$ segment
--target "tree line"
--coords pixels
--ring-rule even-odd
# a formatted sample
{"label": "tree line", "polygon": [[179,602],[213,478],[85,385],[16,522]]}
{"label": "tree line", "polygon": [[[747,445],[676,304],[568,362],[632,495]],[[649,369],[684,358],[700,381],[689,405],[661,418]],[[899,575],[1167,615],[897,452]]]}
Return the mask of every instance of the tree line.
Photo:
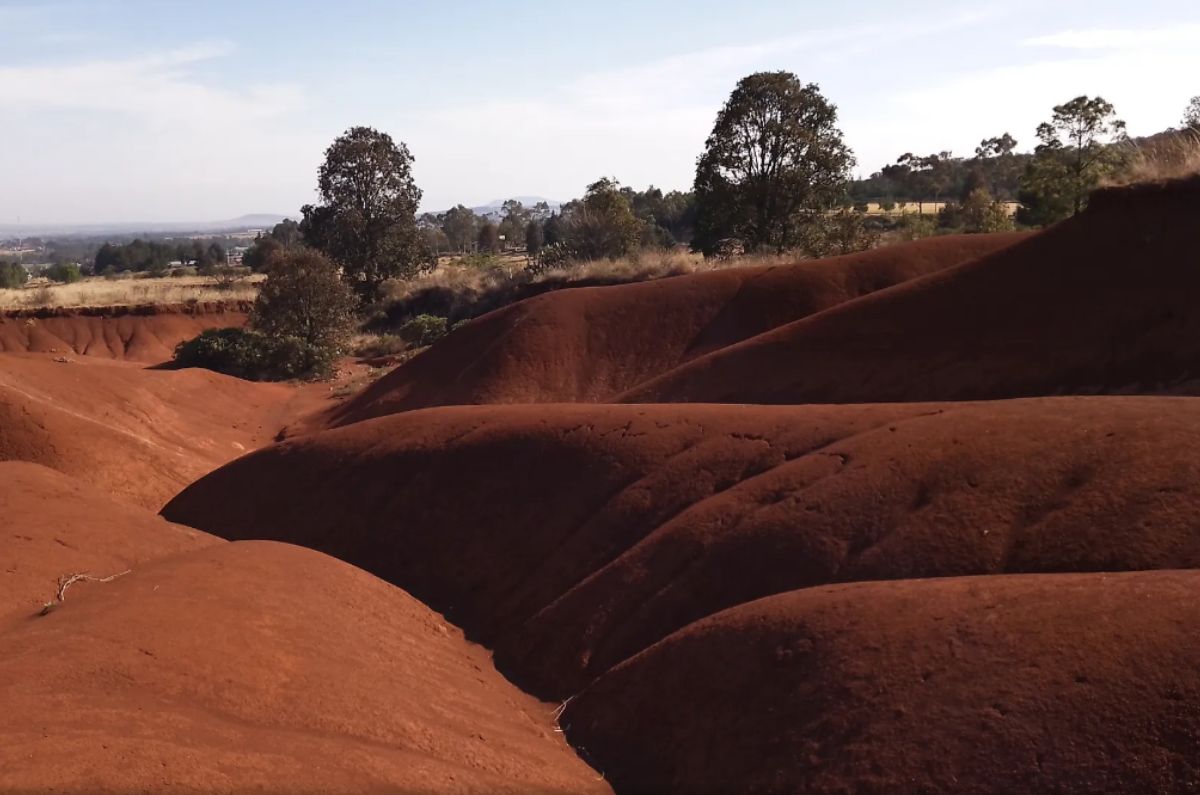
{"label": "tree line", "polygon": [[214,241],[209,243],[196,239],[180,243],[162,242],[137,238],[126,244],[103,243],[96,252],[92,265],[92,272],[96,275],[106,275],[134,271],[161,275],[166,273],[172,262],[178,262],[185,266],[193,266],[203,270],[212,270],[227,263],[226,251],[220,243]]}
{"label": "tree line", "polygon": [[[515,200],[504,203],[498,223],[461,205],[439,214],[417,214],[422,195],[412,176],[413,157],[405,144],[369,126],[352,127],[330,145],[317,175],[318,203],[304,205],[299,222],[285,221],[255,241],[243,262],[268,274],[253,314],[253,330],[209,332],[181,349],[181,360],[225,362],[226,372],[274,361],[274,376],[286,377],[327,368],[352,325],[347,317],[382,301],[384,283],[436,267],[441,252],[490,253],[521,245],[540,267],[577,260],[618,257],[641,248],[686,244],[707,256],[749,251],[798,252],[819,257],[871,247],[877,233],[855,207],[874,194],[886,201],[952,199],[937,215],[941,225],[986,232],[1012,225],[1003,200],[1015,197],[1021,204],[1020,221],[1045,225],[1083,211],[1091,191],[1125,167],[1132,147],[1114,107],[1101,97],[1078,97],[1058,106],[1036,132],[1038,143],[1031,154],[1017,153],[1017,142],[1008,132],[982,141],[972,158],[956,158],[949,152],[920,156],[910,153],[857,184],[849,178],[856,160],[837,125],[837,108],[818,89],[787,72],[762,72],[741,79],[720,111],[698,161],[691,192],[635,191],[606,176],[589,185],[584,195],[554,211],[543,202],[527,208]],[[104,254],[117,268],[143,261],[158,262],[167,254],[142,240]],[[1200,133],[1200,100],[1190,102],[1180,135]]]}

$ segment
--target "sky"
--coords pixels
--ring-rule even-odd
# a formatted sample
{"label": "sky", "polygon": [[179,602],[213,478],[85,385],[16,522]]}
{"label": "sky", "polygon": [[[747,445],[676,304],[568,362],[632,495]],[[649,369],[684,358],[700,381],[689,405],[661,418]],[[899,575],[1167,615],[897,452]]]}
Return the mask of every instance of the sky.
{"label": "sky", "polygon": [[637,188],[687,189],[715,115],[739,78],[760,70],[787,70],[818,87],[839,109],[839,124],[857,157],[856,174],[866,176],[908,151],[971,154],[980,140],[1008,131],[1031,150],[1037,125],[1053,107],[1080,94],[1101,95],[1114,104],[1134,136],[1177,125],[1189,98],[1200,93],[1200,2],[1185,0],[880,1],[740,0],[672,2],[617,0],[402,1],[328,0],[174,2],[170,0],[0,0],[0,224],[215,221],[252,213],[292,214],[315,198],[316,173],[326,147],[349,126],[370,125],[409,145],[427,211],[527,195],[570,200],[603,175]]}

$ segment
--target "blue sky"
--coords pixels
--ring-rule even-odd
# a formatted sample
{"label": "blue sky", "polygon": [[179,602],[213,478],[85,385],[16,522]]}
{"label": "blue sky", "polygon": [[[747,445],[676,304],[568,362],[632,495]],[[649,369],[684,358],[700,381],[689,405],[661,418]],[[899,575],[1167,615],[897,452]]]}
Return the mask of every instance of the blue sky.
{"label": "blue sky", "polygon": [[716,112],[739,77],[761,69],[786,69],[819,86],[840,108],[842,127],[865,175],[906,151],[970,153],[979,140],[1009,130],[1026,148],[1051,106],[1082,93],[1101,94],[1114,103],[1135,135],[1176,125],[1189,97],[1200,93],[1200,4],[1192,0],[1010,0],[1004,3],[862,0],[846,3],[769,0],[665,2],[552,2],[548,0],[405,2],[358,1],[226,2],[0,0],[0,224],[221,219],[251,212],[291,213],[314,196],[316,168],[329,141],[351,124],[375,125],[409,144],[428,210],[531,194],[567,200],[603,174],[637,187],[686,188]]}

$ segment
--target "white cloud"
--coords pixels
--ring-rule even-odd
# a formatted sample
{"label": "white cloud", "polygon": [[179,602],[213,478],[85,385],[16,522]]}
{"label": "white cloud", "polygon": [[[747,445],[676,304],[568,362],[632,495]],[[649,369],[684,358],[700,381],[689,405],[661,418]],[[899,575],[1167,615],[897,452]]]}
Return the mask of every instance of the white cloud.
{"label": "white cloud", "polygon": [[231,54],[232,46],[222,42],[207,42],[137,58],[94,60],[70,64],[6,66],[0,68],[0,107],[27,112],[47,110],[88,111],[136,114],[153,125],[170,125],[187,118],[196,122],[220,117],[241,118],[272,117],[303,107],[303,94],[293,86],[256,86],[240,92],[214,88],[188,73],[188,67]]}
{"label": "white cloud", "polygon": [[70,63],[0,66],[0,124],[5,130],[6,146],[0,149],[0,170],[6,184],[27,187],[0,197],[0,216],[8,223],[19,214],[27,221],[147,221],[221,218],[251,211],[288,212],[311,193],[316,164],[328,139],[297,124],[306,105],[304,91],[293,85],[254,84],[234,89],[222,87],[202,74],[204,66],[233,54],[232,46],[223,42],[202,43],[128,59],[93,59]]}
{"label": "white cloud", "polygon": [[[964,71],[945,81],[891,94],[889,103],[868,117],[855,118],[855,128],[878,130],[886,124],[890,136],[885,142],[876,137],[867,142],[862,159],[866,166],[891,161],[899,152],[952,150],[959,154],[970,154],[981,139],[1007,131],[1015,136],[1024,150],[1034,146],[1034,129],[1049,117],[1052,107],[1081,94],[1100,95],[1115,105],[1118,115],[1130,122],[1130,135],[1151,135],[1177,123],[1187,99],[1195,93],[1192,76],[1200,72],[1200,47],[1190,46],[1184,36],[1170,42],[1148,35],[1140,39],[1125,39],[1125,47],[1076,47],[1056,58],[1046,55],[1034,62],[976,71]],[[1062,37],[1062,41],[1085,42],[1100,43],[1104,36]],[[932,126],[928,119],[936,118],[939,122]]]}
{"label": "white cloud", "polygon": [[[874,23],[809,31],[747,44],[721,46],[652,59],[639,64],[581,75],[539,98],[519,101],[500,100],[409,112],[389,120],[389,129],[402,130],[417,158],[417,182],[430,186],[424,205],[437,210],[458,202],[481,202],[519,193],[546,193],[561,199],[578,195],[586,185],[602,175],[615,176],[629,185],[643,186],[652,182],[667,189],[690,187],[696,162],[717,112],[738,79],[758,69],[794,70],[802,80],[813,80],[816,73],[828,75],[861,60],[861,53],[910,40],[941,35],[985,22],[1006,10],[952,14],[936,20],[915,19],[910,23]],[[539,183],[528,184],[534,174]]]}
{"label": "white cloud", "polygon": [[1167,46],[1200,46],[1200,24],[1180,24],[1159,28],[1131,28],[1125,29],[1101,28],[1070,30],[1028,39],[1023,43],[1027,46],[1051,47],[1075,50],[1131,50]]}

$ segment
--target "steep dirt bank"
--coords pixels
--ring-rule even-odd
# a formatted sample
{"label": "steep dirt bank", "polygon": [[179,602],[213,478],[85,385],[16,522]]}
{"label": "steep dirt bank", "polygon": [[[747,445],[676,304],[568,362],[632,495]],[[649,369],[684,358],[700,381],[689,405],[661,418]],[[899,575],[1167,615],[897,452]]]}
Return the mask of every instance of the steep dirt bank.
{"label": "steep dirt bank", "polygon": [[330,412],[318,425],[337,425],[403,410],[450,404],[603,401],[707,353],[859,297],[1011,245],[1025,238],[1024,233],[942,237],[841,257],[786,266],[730,269],[627,285],[566,290],[530,299],[479,318],[378,382],[359,397]]}
{"label": "steep dirt bank", "polygon": [[1200,278],[1194,228],[1200,209],[1200,178],[1106,190],[1096,195],[1085,213],[1017,244],[966,264],[843,305],[702,357],[625,393],[620,399],[633,402],[739,402],[770,403],[985,399],[1028,395],[1196,391],[1200,371]]}
{"label": "steep dirt bank", "polygon": [[246,301],[198,303],[185,305],[13,310],[0,311],[0,352],[33,352],[91,356],[152,364],[170,361],[177,345],[211,328],[245,326],[251,305]]}

